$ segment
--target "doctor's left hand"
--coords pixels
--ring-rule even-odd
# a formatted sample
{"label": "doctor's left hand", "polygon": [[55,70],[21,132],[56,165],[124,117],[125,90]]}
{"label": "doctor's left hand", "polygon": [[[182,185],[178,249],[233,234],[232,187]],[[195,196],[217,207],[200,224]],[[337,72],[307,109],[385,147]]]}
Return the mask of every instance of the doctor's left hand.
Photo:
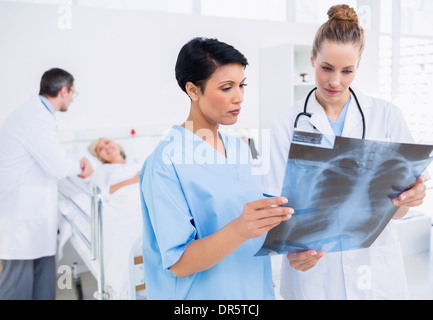
{"label": "doctor's left hand", "polygon": [[421,205],[426,195],[426,186],[424,183],[425,177],[421,175],[416,181],[412,188],[400,194],[400,196],[392,201],[395,206],[404,207],[413,207]]}
{"label": "doctor's left hand", "polygon": [[78,177],[85,179],[86,178],[92,174],[94,170],[89,160],[85,158],[82,158],[80,161],[80,166],[82,169],[82,171],[79,175],[78,173]]}
{"label": "doctor's left hand", "polygon": [[399,207],[395,214],[394,213],[393,219],[400,219],[405,216],[408,212],[410,207],[413,207],[421,205],[426,195],[426,185],[424,184],[425,178],[424,176],[420,176],[416,181],[412,188],[400,194],[398,198],[392,200],[392,204]]}

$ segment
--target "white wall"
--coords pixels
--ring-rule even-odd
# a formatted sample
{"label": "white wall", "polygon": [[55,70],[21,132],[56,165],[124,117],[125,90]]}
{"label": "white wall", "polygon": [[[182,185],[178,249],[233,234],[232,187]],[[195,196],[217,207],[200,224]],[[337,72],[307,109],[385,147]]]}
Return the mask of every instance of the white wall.
{"label": "white wall", "polygon": [[[57,114],[59,133],[93,128],[112,127],[134,128],[149,125],[180,123],[186,119],[189,109],[189,100],[177,85],[174,75],[174,67],[177,55],[182,45],[195,36],[215,37],[233,45],[248,57],[250,65],[246,71],[248,85],[241,115],[237,127],[259,129],[259,65],[260,49],[290,42],[305,44],[311,43],[317,26],[275,22],[206,17],[195,15],[146,12],[71,6],[71,29],[62,30],[59,26],[64,16],[58,5],[38,5],[11,3],[0,3],[0,125],[14,108],[25,102],[31,95],[38,93],[40,77],[50,67],[61,67],[74,75],[79,96],[66,113]],[[377,52],[376,39],[371,39],[372,46],[367,47],[363,68],[371,74],[376,69],[367,67],[377,65]],[[377,76],[365,80],[361,74],[357,85],[361,87],[376,88]]]}

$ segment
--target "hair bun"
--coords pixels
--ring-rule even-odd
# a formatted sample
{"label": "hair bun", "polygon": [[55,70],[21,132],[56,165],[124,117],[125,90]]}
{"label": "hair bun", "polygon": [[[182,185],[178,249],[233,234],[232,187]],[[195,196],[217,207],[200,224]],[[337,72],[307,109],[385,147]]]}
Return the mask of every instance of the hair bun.
{"label": "hair bun", "polygon": [[330,8],[327,13],[328,15],[329,20],[334,20],[332,19],[339,20],[348,21],[352,21],[359,24],[359,20],[355,10],[347,5],[337,5]]}

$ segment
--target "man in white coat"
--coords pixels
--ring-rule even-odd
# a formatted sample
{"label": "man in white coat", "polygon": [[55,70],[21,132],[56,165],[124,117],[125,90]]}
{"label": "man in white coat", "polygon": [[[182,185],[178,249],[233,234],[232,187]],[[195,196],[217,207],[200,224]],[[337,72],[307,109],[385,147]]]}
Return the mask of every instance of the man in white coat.
{"label": "man in white coat", "polygon": [[29,102],[18,108],[9,116],[0,130],[0,260],[2,267],[0,274],[0,299],[55,299],[55,260],[57,229],[57,181],[65,176],[76,175],[85,178],[94,171],[88,159],[75,160],[69,156],[59,142],[56,123],[54,115],[56,111],[66,112],[73,99],[75,92],[73,76],[62,69],[54,68],[45,72],[41,80],[39,96],[32,98]]}

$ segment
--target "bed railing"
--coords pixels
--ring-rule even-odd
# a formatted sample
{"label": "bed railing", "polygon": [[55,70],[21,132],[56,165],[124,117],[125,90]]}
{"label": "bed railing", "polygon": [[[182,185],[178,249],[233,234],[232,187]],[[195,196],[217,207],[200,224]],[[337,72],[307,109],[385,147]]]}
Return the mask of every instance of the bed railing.
{"label": "bed railing", "polygon": [[[69,223],[79,243],[85,246],[78,246],[83,249],[78,251],[87,266],[91,271],[97,282],[97,291],[94,292],[93,297],[99,300],[106,300],[112,298],[107,285],[105,277],[104,259],[103,216],[103,198],[101,188],[96,185],[92,187],[90,191],[88,186],[86,186],[79,180],[69,177],[59,183],[59,194],[74,208],[73,212],[78,214],[76,216],[65,214],[61,216]],[[135,243],[131,249],[129,265],[129,269],[130,295],[133,300],[137,298],[136,292],[145,290],[144,274],[143,267],[143,259],[142,255],[137,255],[137,248],[139,248],[141,243],[141,236]],[[83,206],[84,201],[82,197],[73,197],[77,195],[85,194],[89,197],[90,205],[86,210]],[[91,228],[81,230],[78,225],[84,226],[80,223],[76,225],[75,218],[80,222],[88,224]],[[139,297],[143,298],[143,292]],[[88,264],[92,261],[95,263]]]}
{"label": "bed railing", "polygon": [[98,277],[97,282],[98,288],[97,292],[94,293],[94,297],[99,300],[108,300],[108,295],[105,291],[104,266],[103,244],[102,225],[102,194],[101,189],[97,186],[93,186],[92,190],[91,211],[91,259],[99,261],[98,266]]}
{"label": "bed railing", "polygon": [[89,194],[89,191],[81,185],[76,183],[74,180],[69,177],[65,179],[69,182],[68,183],[59,185],[59,192],[65,199],[69,199],[71,204],[79,211],[77,211],[84,220],[89,223],[91,227],[90,232],[90,242],[86,235],[82,233],[80,229],[65,215],[64,218],[68,221],[75,233],[83,242],[90,252],[90,259],[97,261],[97,283],[98,289],[94,294],[94,298],[100,300],[107,300],[109,296],[106,290],[106,287],[104,275],[103,251],[102,218],[102,194],[101,190],[98,186],[94,186],[90,195],[91,199],[91,215],[90,219],[83,209],[71,198],[71,194],[75,193],[79,190],[88,194]]}

